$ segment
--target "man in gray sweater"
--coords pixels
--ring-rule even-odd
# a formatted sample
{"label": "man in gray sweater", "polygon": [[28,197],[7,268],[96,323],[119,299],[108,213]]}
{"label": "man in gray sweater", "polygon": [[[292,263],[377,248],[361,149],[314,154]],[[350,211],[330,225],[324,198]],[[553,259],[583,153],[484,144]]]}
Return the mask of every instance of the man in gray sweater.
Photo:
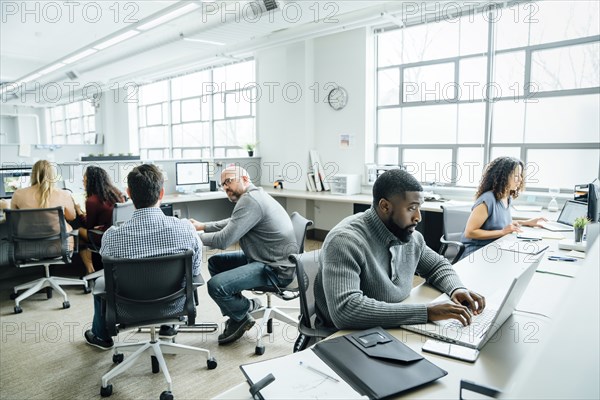
{"label": "man in gray sweater", "polygon": [[293,265],[288,259],[290,254],[297,253],[298,249],[291,221],[285,209],[274,199],[260,188],[253,185],[246,170],[237,166],[230,166],[223,170],[221,177],[222,186],[231,202],[236,203],[231,217],[220,221],[205,223],[191,220],[197,231],[205,231],[199,235],[203,244],[214,248],[225,249],[239,241],[241,251],[229,252],[215,255],[209,258],[208,267],[212,278],[207,283],[208,293],[219,306],[223,315],[228,317],[224,331],[218,338],[219,344],[233,343],[256,323],[250,313],[261,306],[259,299],[250,300],[240,294],[244,290],[268,286],[286,287],[293,280]]}
{"label": "man in gray sweater", "polygon": [[[485,306],[485,300],[482,296],[464,288],[459,278],[448,261],[426,246],[423,237],[415,228],[421,219],[420,208],[423,202],[422,186],[415,178],[404,170],[395,169],[383,173],[376,181],[373,187],[373,206],[365,212],[345,218],[328,234],[322,248],[321,259],[322,267],[315,281],[315,289],[317,316],[317,326],[341,329],[365,329],[375,327],[394,328],[403,325],[453,318],[465,325],[470,324],[471,312],[478,315]],[[453,303],[439,304],[402,304],[410,294],[415,271],[435,287],[451,296]]]}

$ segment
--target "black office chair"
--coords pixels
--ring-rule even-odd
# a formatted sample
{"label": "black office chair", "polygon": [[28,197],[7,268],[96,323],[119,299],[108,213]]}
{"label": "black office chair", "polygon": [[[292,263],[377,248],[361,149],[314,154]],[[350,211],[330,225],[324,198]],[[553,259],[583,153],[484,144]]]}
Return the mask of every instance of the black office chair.
{"label": "black office chair", "polygon": [[[260,355],[264,354],[265,348],[263,341],[263,336],[265,331],[269,334],[273,332],[273,318],[296,327],[299,324],[296,318],[289,316],[289,312],[297,313],[299,311],[298,307],[276,307],[272,305],[272,296],[274,295],[285,301],[289,301],[298,298],[299,294],[298,282],[295,278],[289,285],[283,288],[269,286],[251,289],[256,293],[265,294],[267,298],[267,306],[252,313],[253,317],[258,318],[262,318],[259,328],[256,346],[255,350],[255,354]],[[290,217],[295,233],[298,252],[301,253],[304,251],[304,244],[307,228],[313,224],[313,222],[305,218],[296,211]]]}
{"label": "black office chair", "polygon": [[132,201],[130,200],[124,203],[116,203],[113,209],[113,215],[112,224],[115,226],[119,226],[123,223],[129,220],[133,215],[135,208]]}
{"label": "black office chair", "polygon": [[[66,232],[66,224],[62,207],[34,209],[5,209],[8,232],[9,253],[8,258],[11,265],[20,268],[39,266],[44,266],[45,272],[45,277],[23,284],[14,287],[14,292],[10,298],[15,300],[14,313],[22,313],[20,302],[46,287],[47,298],[52,298],[52,288],[63,296],[63,309],[69,308],[70,304],[67,295],[60,285],[84,285],[84,291],[90,291],[85,280],[50,276],[49,267],[55,264],[70,264],[73,251],[69,250],[69,236],[74,238],[74,250],[77,251],[78,245],[78,231]],[[25,292],[18,294],[20,290],[25,290]]]}
{"label": "black office chair", "polygon": [[453,264],[457,262],[461,257],[465,249],[465,245],[461,242],[461,238],[471,211],[470,207],[460,206],[452,207],[442,205],[441,207],[443,212],[443,234],[440,240],[441,244],[439,254],[444,256]]}
{"label": "black office chair", "polygon": [[[161,368],[168,384],[168,389],[160,395],[161,400],[172,399],[172,383],[163,354],[204,354],[207,359],[207,369],[217,368],[217,363],[208,350],[165,341],[158,338],[155,326],[161,324],[182,323],[195,324],[196,308],[193,295],[192,258],[194,252],[190,250],[181,254],[142,259],[118,259],[110,257],[103,257],[105,276],[106,325],[110,335],[115,336],[122,330],[144,326],[150,327],[150,340],[138,343],[115,344],[113,362],[121,364],[102,376],[101,396],[106,397],[112,394],[111,379],[127,370],[139,357],[148,352],[151,356],[152,372],[157,374]],[[121,351],[136,351],[125,360]]]}
{"label": "black office chair", "polygon": [[290,256],[290,260],[296,265],[296,273],[299,287],[300,307],[301,312],[299,325],[298,326],[299,334],[293,349],[294,352],[301,351],[322,339],[336,332],[336,329],[315,328],[316,309],[315,305],[314,284],[317,275],[320,269],[319,257],[321,249],[309,252]]}

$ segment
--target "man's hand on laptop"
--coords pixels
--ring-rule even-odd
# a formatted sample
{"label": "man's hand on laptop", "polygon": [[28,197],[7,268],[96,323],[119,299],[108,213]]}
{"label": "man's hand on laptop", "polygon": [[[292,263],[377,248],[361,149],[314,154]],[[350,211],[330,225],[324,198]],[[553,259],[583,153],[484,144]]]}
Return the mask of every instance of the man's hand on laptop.
{"label": "man's hand on laptop", "polygon": [[428,320],[435,321],[449,319],[456,319],[465,326],[469,325],[471,322],[471,313],[478,314],[485,308],[485,298],[477,293],[464,289],[457,289],[452,294],[452,302],[433,304],[429,304],[427,307]]}

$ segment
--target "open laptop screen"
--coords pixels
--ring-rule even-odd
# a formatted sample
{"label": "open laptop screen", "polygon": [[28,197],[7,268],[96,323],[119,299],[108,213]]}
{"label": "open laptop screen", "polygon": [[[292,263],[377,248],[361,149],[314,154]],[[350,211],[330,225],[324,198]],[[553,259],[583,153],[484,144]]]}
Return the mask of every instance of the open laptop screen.
{"label": "open laptop screen", "polygon": [[572,200],[568,200],[565,204],[557,221],[557,222],[571,226],[573,225],[575,218],[583,216],[587,216],[587,204],[583,203]]}

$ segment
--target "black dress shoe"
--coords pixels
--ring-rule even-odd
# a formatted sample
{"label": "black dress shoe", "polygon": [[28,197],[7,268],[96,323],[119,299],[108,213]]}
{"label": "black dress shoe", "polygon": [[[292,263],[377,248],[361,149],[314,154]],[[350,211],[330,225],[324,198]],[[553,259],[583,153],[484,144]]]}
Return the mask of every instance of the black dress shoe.
{"label": "black dress shoe", "polygon": [[84,331],[84,337],[87,343],[88,344],[103,350],[107,350],[111,349],[114,345],[114,341],[111,339],[106,340],[98,337],[90,330]]}
{"label": "black dress shoe", "polygon": [[255,321],[251,315],[246,314],[245,318],[240,321],[235,321],[230,318],[226,323],[224,331],[221,335],[218,336],[218,344],[226,344],[231,343],[236,341],[243,336],[244,332],[249,330],[255,323]]}

